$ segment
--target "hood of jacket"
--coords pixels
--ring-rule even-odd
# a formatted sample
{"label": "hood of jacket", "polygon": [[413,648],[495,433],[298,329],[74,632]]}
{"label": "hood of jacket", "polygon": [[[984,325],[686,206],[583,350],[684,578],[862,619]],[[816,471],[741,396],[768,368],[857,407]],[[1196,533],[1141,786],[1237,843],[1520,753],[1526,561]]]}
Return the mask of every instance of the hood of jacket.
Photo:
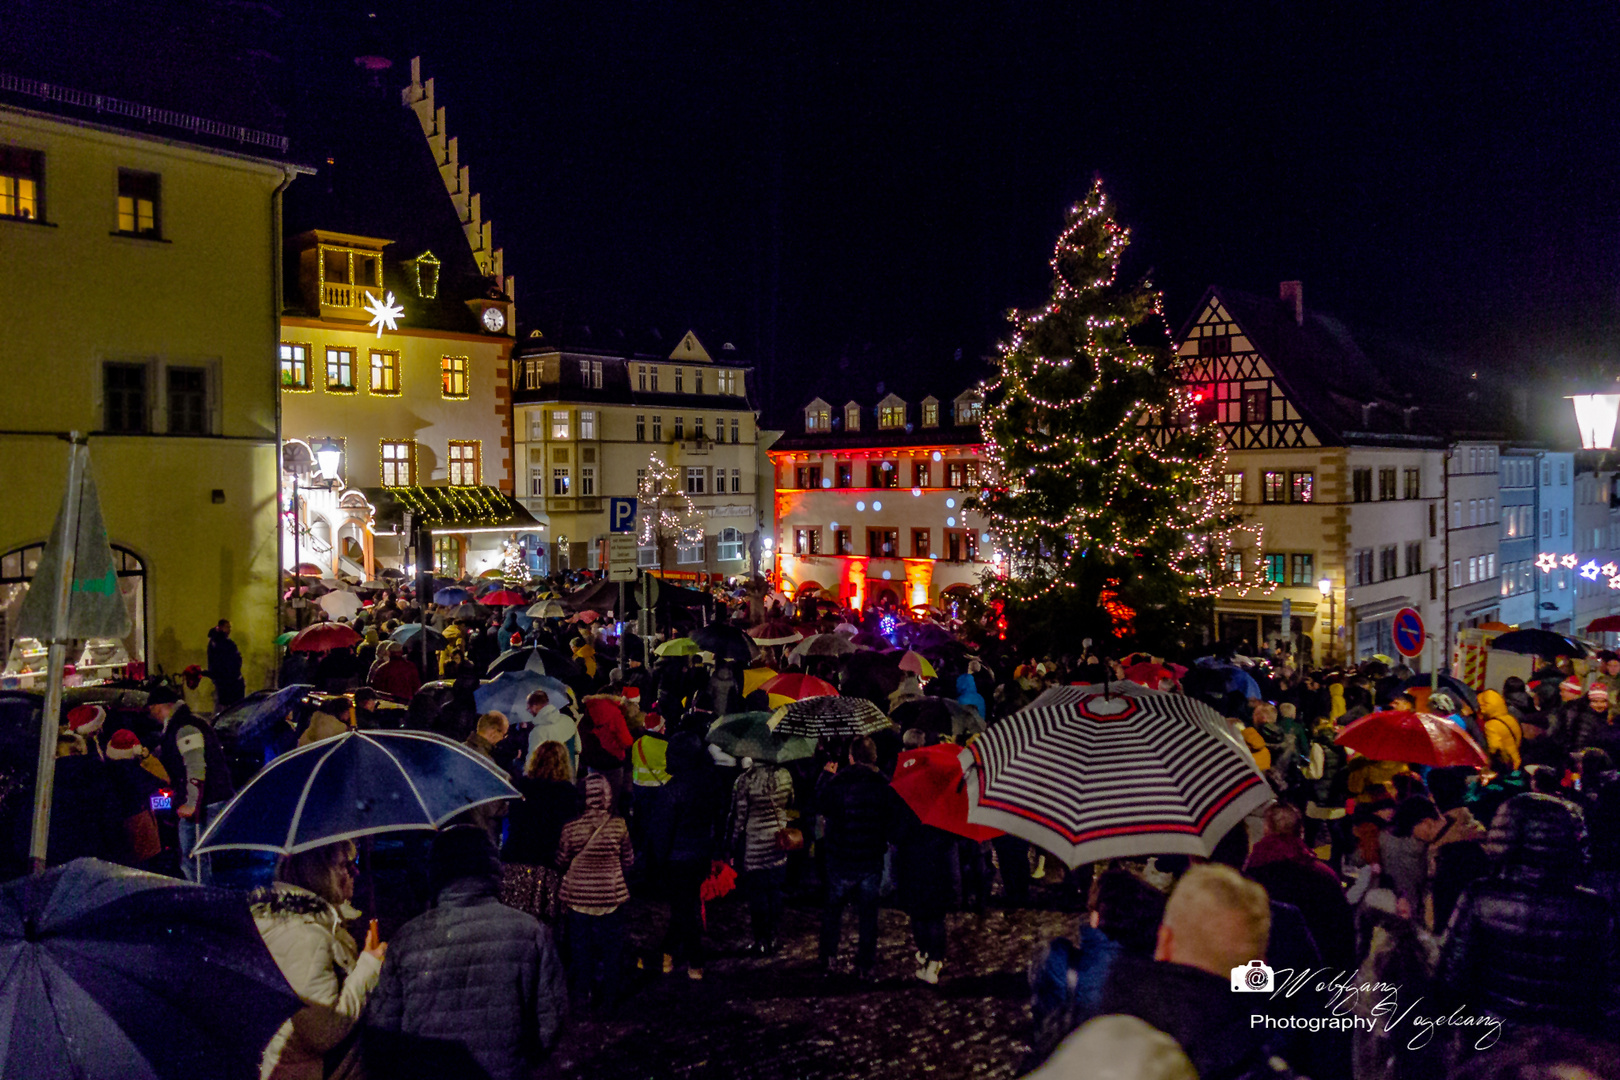
{"label": "hood of jacket", "polygon": [[1478,696],[1481,720],[1498,719],[1512,721],[1516,719],[1509,710],[1505,700],[1501,694],[1494,690],[1484,690]]}
{"label": "hood of jacket", "polygon": [[1525,791],[1509,799],[1499,808],[1486,836],[1485,850],[1496,865],[1499,876],[1509,880],[1531,884],[1557,884],[1579,879],[1585,872],[1588,852],[1587,836],[1581,812],[1564,800],[1556,796]]}
{"label": "hood of jacket", "polygon": [[585,778],[583,789],[584,803],[587,815],[594,814],[607,814],[611,804],[611,787],[605,776],[593,773]]}

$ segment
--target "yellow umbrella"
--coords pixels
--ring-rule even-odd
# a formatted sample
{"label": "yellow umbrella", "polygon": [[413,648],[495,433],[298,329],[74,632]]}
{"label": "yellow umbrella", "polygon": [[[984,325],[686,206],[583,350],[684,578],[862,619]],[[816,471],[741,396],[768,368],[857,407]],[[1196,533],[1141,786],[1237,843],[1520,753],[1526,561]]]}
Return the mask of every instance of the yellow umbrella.
{"label": "yellow umbrella", "polygon": [[938,674],[928,659],[914,651],[907,651],[903,656],[898,665],[900,670],[913,672],[921,678],[934,678]]}
{"label": "yellow umbrella", "polygon": [[701,646],[695,641],[688,637],[681,637],[663,643],[654,650],[656,654],[662,656],[684,656],[697,655],[702,652]]}
{"label": "yellow umbrella", "polygon": [[[751,667],[743,671],[743,695],[747,696],[756,690],[764,683],[777,674],[775,670],[767,668],[755,668]],[[773,702],[773,708],[777,706]]]}

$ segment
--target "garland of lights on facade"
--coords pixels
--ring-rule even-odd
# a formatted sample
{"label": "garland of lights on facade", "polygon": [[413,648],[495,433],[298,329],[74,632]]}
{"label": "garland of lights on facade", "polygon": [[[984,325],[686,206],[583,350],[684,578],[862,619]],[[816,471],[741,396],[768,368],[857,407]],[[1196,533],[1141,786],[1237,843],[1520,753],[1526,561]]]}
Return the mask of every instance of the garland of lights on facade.
{"label": "garland of lights on facade", "polygon": [[667,542],[695,544],[702,541],[704,534],[703,518],[681,484],[679,469],[667,464],[657,452],[649,455],[648,466],[638,485],[638,502],[639,522],[638,543],[642,546],[660,547]]}
{"label": "garland of lights on facade", "polygon": [[1036,311],[1011,311],[1012,335],[1000,345],[997,376],[986,384],[983,422],[988,481],[974,507],[986,516],[997,547],[1008,553],[1012,571],[1003,591],[1030,598],[1079,584],[1082,559],[1098,559],[1117,568],[1153,566],[1181,577],[1186,595],[1209,596],[1222,588],[1217,571],[1233,548],[1236,515],[1222,482],[1227,456],[1217,427],[1195,425],[1192,396],[1179,380],[1160,295],[1148,284],[1117,286],[1119,262],[1129,243],[1129,231],[1117,223],[1099,180],[1082,203],[1071,210],[1050,262],[1054,275],[1051,301]]}

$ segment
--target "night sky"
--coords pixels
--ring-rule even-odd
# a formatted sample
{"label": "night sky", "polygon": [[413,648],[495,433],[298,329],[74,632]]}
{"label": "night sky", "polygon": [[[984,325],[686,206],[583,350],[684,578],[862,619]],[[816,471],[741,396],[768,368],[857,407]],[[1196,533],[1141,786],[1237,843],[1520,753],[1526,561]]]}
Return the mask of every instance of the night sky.
{"label": "night sky", "polygon": [[1577,369],[1620,359],[1620,208],[1615,89],[1620,21],[1613,3],[1194,3],[752,4],[593,1],[576,4],[463,0],[279,0],[289,74],[305,55],[385,51],[403,80],[410,55],[420,53],[518,285],[520,318],[659,327],[670,341],[688,324],[770,366],[776,415],[840,379],[858,396],[882,378],[903,386],[966,382],[1003,329],[1002,309],[1044,299],[1048,256],[1064,210],[1101,174],[1134,236],[1128,272],[1154,275],[1177,327],[1210,282],[1271,294],[1280,279],[1302,278],[1306,304],[1480,367],[1557,364]]}

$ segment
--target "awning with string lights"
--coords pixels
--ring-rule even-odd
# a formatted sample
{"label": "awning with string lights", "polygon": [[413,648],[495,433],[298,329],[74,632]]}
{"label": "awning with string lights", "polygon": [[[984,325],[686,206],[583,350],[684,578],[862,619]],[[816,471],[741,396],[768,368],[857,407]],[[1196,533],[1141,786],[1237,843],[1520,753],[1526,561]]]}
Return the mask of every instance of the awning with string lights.
{"label": "awning with string lights", "polygon": [[543,525],[515,498],[491,486],[409,486],[366,488],[363,492],[376,508],[376,532],[387,532],[404,525],[404,515],[409,512],[414,527],[425,528],[437,533],[461,533],[481,531],[527,532],[543,530]]}

